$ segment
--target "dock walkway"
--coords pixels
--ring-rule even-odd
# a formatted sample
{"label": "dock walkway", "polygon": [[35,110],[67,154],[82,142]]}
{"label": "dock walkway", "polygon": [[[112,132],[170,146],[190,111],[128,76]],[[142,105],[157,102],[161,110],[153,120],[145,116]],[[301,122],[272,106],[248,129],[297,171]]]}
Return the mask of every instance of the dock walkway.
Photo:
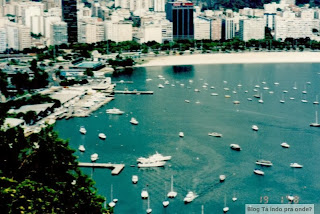
{"label": "dock walkway", "polygon": [[87,163],[81,162],[78,164],[80,167],[84,167],[101,168],[110,168],[112,169],[111,173],[112,175],[116,175],[120,174],[120,173],[123,169],[125,166],[125,164],[120,164],[104,163]]}

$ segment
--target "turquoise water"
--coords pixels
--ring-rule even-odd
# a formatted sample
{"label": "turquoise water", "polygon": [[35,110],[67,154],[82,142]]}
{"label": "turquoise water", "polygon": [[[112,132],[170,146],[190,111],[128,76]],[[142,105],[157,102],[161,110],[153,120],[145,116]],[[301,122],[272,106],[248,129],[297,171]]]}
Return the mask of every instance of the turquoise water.
{"label": "turquoise water", "polygon": [[[138,68],[130,75],[113,78],[113,81],[133,81],[133,84],[118,84],[116,89],[143,90],[153,90],[155,95],[115,95],[115,100],[95,112],[89,117],[57,121],[55,128],[62,138],[69,139],[71,147],[77,149],[80,144],[85,144],[86,153],[75,152],[81,162],[89,162],[91,153],[99,153],[99,162],[125,163],[127,167],[117,176],[112,176],[109,169],[82,169],[86,173],[92,176],[100,194],[110,198],[110,185],[113,184],[113,197],[120,199],[114,211],[119,214],[146,213],[147,201],[140,198],[141,190],[148,185],[152,213],[182,214],[201,213],[201,205],[204,205],[205,213],[222,213],[225,198],[231,214],[245,214],[245,204],[264,203],[289,203],[285,196],[290,194],[298,197],[296,202],[303,204],[315,204],[315,209],[319,211],[320,207],[320,172],[318,164],[320,160],[320,129],[308,126],[315,121],[315,112],[320,106],[312,104],[320,92],[320,64],[241,64],[239,65],[212,65],[178,66]],[[157,151],[165,155],[172,155],[172,160],[168,162],[164,168],[142,169],[129,166],[136,163],[138,157],[153,154]],[[271,160],[274,165],[268,168],[264,167],[265,176],[254,175],[253,170],[257,167],[254,162],[259,158]],[[162,202],[169,189],[171,175],[174,175],[174,187],[178,194],[175,199],[170,199],[170,206],[163,209]],[[199,195],[192,203],[185,205],[182,200],[188,191],[193,191]],[[264,104],[259,104],[257,99],[253,97],[255,85],[260,85],[259,92],[263,95]],[[107,115],[104,110],[115,107],[125,111],[124,115]],[[241,145],[242,151],[238,152],[228,148],[232,142]],[[293,161],[305,166],[301,169],[295,169],[288,167]],[[209,137],[208,133],[215,131],[223,134],[222,138]],[[139,175],[139,182],[135,186],[131,182],[132,175]],[[130,117],[135,117],[140,125],[134,126],[129,123]],[[103,132],[108,136],[104,142],[97,137],[99,132]],[[286,140],[290,145],[290,149],[284,149],[279,145]],[[87,130],[87,135],[80,135],[79,128],[83,125]],[[227,177],[224,183],[219,182],[219,174],[225,174]],[[284,89],[289,92],[284,94],[285,104],[279,103]],[[255,132],[250,129],[253,124],[259,125],[259,131]],[[161,75],[171,83],[167,85],[157,76]],[[179,138],[178,133],[184,131],[185,138]],[[234,105],[233,100],[239,100],[241,105]],[[231,199],[234,194],[238,199],[235,203]],[[305,88],[308,92],[305,97],[302,93]],[[210,96],[212,92],[220,94],[218,96]],[[292,90],[295,81],[298,89]],[[163,89],[157,88],[160,83],[164,85]],[[224,94],[229,94],[232,98],[225,98]],[[208,88],[203,88],[204,83],[208,83]],[[306,97],[308,103],[301,102]],[[227,86],[231,91],[224,91]],[[194,92],[195,87],[201,92]],[[254,101],[247,101],[248,96]],[[145,81],[149,77],[153,81]],[[270,90],[262,90],[267,86]],[[243,87],[237,87],[240,82]],[[185,103],[186,98],[191,103]],[[216,89],[209,89],[212,85]],[[273,94],[267,93],[274,90]],[[288,98],[294,97],[295,101]],[[278,81],[279,85],[273,83]],[[237,93],[233,94],[234,89]]]}

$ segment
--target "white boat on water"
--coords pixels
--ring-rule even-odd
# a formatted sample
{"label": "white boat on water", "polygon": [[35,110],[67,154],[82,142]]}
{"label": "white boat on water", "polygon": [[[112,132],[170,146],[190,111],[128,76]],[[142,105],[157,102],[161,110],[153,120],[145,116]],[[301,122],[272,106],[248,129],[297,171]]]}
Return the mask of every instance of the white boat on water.
{"label": "white boat on water", "polygon": [[179,137],[183,138],[184,137],[184,133],[183,132],[179,132]]}
{"label": "white boat on water", "polygon": [[138,182],[138,176],[137,175],[133,175],[132,178],[132,183],[135,184]]}
{"label": "white boat on water", "polygon": [[268,166],[273,166],[272,162],[267,160],[259,159],[261,160],[257,160],[256,163],[257,165]]}
{"label": "white boat on water", "polygon": [[218,93],[211,93],[211,96],[218,96]]}
{"label": "white boat on water", "polygon": [[105,140],[106,139],[106,135],[103,133],[99,133],[99,135],[98,135],[100,139]]}
{"label": "white boat on water", "polygon": [[81,134],[86,134],[87,131],[86,130],[84,126],[81,126],[79,130]]}
{"label": "white boat on water", "polygon": [[282,145],[281,146],[285,148],[289,148],[290,146],[288,143],[284,142],[280,144]]}
{"label": "white boat on water", "polygon": [[212,132],[207,134],[210,136],[217,137],[222,137],[223,135],[219,133],[215,132]]}
{"label": "white boat on water", "polygon": [[98,159],[98,155],[99,154],[95,153],[91,155],[91,161],[94,162]]}
{"label": "white boat on water", "polygon": [[138,125],[138,122],[133,116],[130,121],[130,123],[134,125]]}
{"label": "white boat on water", "polygon": [[164,192],[165,192],[164,199],[163,203],[162,201],[163,207],[167,207],[168,206],[170,202],[167,200],[166,195],[166,184],[165,182]]}
{"label": "white boat on water", "polygon": [[318,96],[317,94],[316,96],[316,100],[312,103],[318,105],[319,105]]}
{"label": "white boat on water", "polygon": [[144,162],[157,161],[167,161],[171,159],[173,157],[171,156],[165,156],[157,152],[155,153],[157,154],[152,155],[147,158],[141,157],[137,159],[137,162],[144,163]]}
{"label": "white boat on water", "polygon": [[113,186],[111,183],[111,194],[110,192],[111,196],[110,198],[111,200],[109,204],[108,203],[109,207],[114,207],[115,206],[117,201],[119,200],[117,199],[113,199]]}
{"label": "white boat on water", "polygon": [[198,197],[198,195],[191,191],[189,191],[185,197],[184,199],[184,203],[189,203],[193,201],[194,199]]}
{"label": "white boat on water", "polygon": [[144,188],[141,192],[141,198],[143,199],[147,199],[149,196],[148,191],[145,189]]}
{"label": "white boat on water", "polygon": [[150,207],[150,199],[148,196],[148,206],[146,212],[148,214],[152,213],[152,209]]}
{"label": "white boat on water", "polygon": [[229,207],[227,207],[226,199],[226,195],[225,194],[224,201],[224,205],[223,212],[226,213],[229,211]]}
{"label": "white boat on water", "polygon": [[171,187],[170,191],[167,195],[168,198],[175,198],[177,195],[177,191],[176,193],[173,189],[173,174],[171,177]]}
{"label": "white boat on water", "polygon": [[149,161],[141,162],[143,163],[138,163],[138,167],[141,168],[156,167],[161,167],[165,165],[167,163],[164,161],[157,161],[150,159]]}
{"label": "white boat on water", "polygon": [[317,110],[315,113],[315,122],[310,124],[311,127],[320,127],[320,123],[319,125],[318,120]]}
{"label": "white boat on water", "polygon": [[185,100],[186,103],[190,103],[190,100]]}
{"label": "white boat on water", "polygon": [[257,125],[252,125],[252,130],[256,131],[260,130],[259,129]]}
{"label": "white boat on water", "polygon": [[224,182],[225,178],[226,180],[226,175],[221,174],[220,176],[219,174],[219,178],[220,182]]}
{"label": "white boat on water", "polygon": [[264,175],[264,172],[260,169],[254,169],[253,172],[258,175]]}
{"label": "white boat on water", "polygon": [[200,90],[198,89],[194,89],[195,92],[200,92]]}
{"label": "white boat on water", "polygon": [[258,102],[262,104],[264,103],[263,98],[262,100],[262,95],[261,93],[260,98]]}
{"label": "white boat on water", "polygon": [[290,163],[290,167],[295,168],[301,168],[304,166],[297,163]]}
{"label": "white boat on water", "polygon": [[234,102],[233,100],[233,104],[240,104],[240,101],[235,100]]}
{"label": "white boat on water", "polygon": [[284,94],[282,94],[282,100],[281,98],[280,103],[285,103],[284,96]]}
{"label": "white boat on water", "polygon": [[84,145],[80,145],[78,148],[80,152],[85,152],[85,148]]}
{"label": "white boat on water", "polygon": [[106,112],[108,114],[113,114],[120,115],[124,113],[124,111],[120,111],[122,110],[115,108],[111,108],[113,109],[107,109]]}
{"label": "white boat on water", "polygon": [[241,151],[241,147],[237,144],[230,144],[230,148],[237,151]]}
{"label": "white boat on water", "polygon": [[290,195],[288,195],[287,198],[289,201],[293,201],[294,200],[294,196]]}
{"label": "white boat on water", "polygon": [[163,88],[165,87],[161,84],[158,84],[158,88]]}
{"label": "white boat on water", "polygon": [[252,98],[247,98],[248,101],[252,101]]}
{"label": "white boat on water", "polygon": [[297,90],[297,86],[295,81],[293,88],[295,90]]}

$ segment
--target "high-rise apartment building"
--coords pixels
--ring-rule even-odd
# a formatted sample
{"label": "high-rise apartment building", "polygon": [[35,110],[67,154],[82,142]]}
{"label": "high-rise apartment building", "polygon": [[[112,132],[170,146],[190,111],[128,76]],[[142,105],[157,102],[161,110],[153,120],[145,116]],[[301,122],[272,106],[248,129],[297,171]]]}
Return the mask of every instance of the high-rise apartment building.
{"label": "high-rise apartment building", "polygon": [[173,23],[173,38],[174,40],[185,39],[193,39],[194,37],[194,32],[193,7],[194,7],[192,2],[181,2],[177,1],[175,2],[168,2],[166,5],[166,18]]}
{"label": "high-rise apartment building", "polygon": [[6,26],[7,34],[7,40],[8,48],[12,48],[14,50],[19,50],[19,31],[17,26],[12,24]]}
{"label": "high-rise apartment building", "polygon": [[213,40],[221,40],[222,30],[222,20],[219,18],[214,18],[212,19],[211,20],[211,35],[210,39]]}
{"label": "high-rise apartment building", "polygon": [[51,26],[51,45],[57,45],[64,44],[68,43],[67,24],[66,22],[65,22],[54,22]]}
{"label": "high-rise apartment building", "polygon": [[6,29],[4,28],[0,28],[0,52],[4,52],[6,50],[7,46],[7,36]]}
{"label": "high-rise apartment building", "polygon": [[197,40],[201,40],[205,39],[209,40],[211,35],[210,30],[210,19],[203,17],[196,17],[194,23],[194,39]]}
{"label": "high-rise apartment building", "polygon": [[63,21],[67,23],[68,27],[68,42],[70,43],[74,43],[78,41],[78,37],[77,16],[77,0],[62,0],[62,13]]}
{"label": "high-rise apartment building", "polygon": [[264,39],[265,29],[265,20],[262,18],[252,18],[250,19],[246,19],[240,20],[240,28],[239,33],[240,39],[244,41],[248,41],[252,39],[261,40],[259,39]]}
{"label": "high-rise apartment building", "polygon": [[19,28],[19,50],[21,51],[26,48],[31,48],[31,32],[29,27],[23,25],[19,25],[18,30]]}
{"label": "high-rise apartment building", "polygon": [[227,40],[231,39],[235,37],[235,27],[234,18],[230,18],[226,17],[222,19],[222,39]]}
{"label": "high-rise apartment building", "polygon": [[132,41],[133,36],[132,21],[118,21],[120,22],[105,21],[105,40],[111,40],[117,42],[128,41]]}
{"label": "high-rise apartment building", "polygon": [[163,0],[153,0],[154,10],[156,12],[165,12],[165,2],[167,1]]}

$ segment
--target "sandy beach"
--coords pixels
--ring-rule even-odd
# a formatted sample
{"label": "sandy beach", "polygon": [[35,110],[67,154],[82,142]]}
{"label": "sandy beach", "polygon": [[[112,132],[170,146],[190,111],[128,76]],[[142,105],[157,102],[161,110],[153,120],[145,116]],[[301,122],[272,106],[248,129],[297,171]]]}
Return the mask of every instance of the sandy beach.
{"label": "sandy beach", "polygon": [[157,66],[183,65],[208,64],[228,64],[267,63],[320,63],[320,52],[248,52],[244,53],[228,53],[206,54],[197,54],[161,56],[148,59],[150,60],[144,64],[138,66],[138,67]]}

